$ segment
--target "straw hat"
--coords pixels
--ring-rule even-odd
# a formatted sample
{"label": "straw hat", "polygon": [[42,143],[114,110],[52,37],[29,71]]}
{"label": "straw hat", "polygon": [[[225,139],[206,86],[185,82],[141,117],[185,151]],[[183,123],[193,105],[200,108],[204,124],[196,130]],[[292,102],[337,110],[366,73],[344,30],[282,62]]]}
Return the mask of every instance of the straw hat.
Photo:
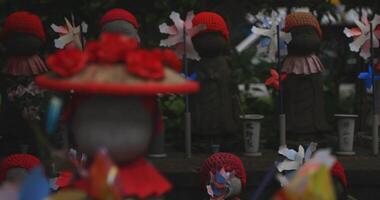
{"label": "straw hat", "polygon": [[160,49],[149,50],[139,49],[137,41],[119,34],[103,33],[99,41],[89,42],[84,52],[76,49],[72,49],[62,50],[50,56],[47,60],[48,65],[54,72],[37,77],[35,82],[40,86],[49,89],[66,92],[109,95],[152,95],[160,93],[187,93],[196,92],[199,88],[199,84],[193,81],[187,80],[178,74],[181,67],[181,61],[176,57],[175,53],[169,50],[158,50]]}

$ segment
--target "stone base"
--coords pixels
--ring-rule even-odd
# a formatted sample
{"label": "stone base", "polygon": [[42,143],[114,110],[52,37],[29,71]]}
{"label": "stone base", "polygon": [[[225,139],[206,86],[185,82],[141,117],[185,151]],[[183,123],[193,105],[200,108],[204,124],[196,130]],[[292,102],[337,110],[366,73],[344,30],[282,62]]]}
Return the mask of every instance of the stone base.
{"label": "stone base", "polygon": [[355,155],[355,152],[345,152],[340,151],[336,152],[337,155],[346,156],[351,156]]}
{"label": "stone base", "polygon": [[167,157],[167,154],[165,153],[161,153],[163,154],[148,154],[148,157],[153,158],[163,158]]}
{"label": "stone base", "polygon": [[261,152],[247,153],[247,152],[242,155],[250,157],[255,157],[262,156],[262,153]]}

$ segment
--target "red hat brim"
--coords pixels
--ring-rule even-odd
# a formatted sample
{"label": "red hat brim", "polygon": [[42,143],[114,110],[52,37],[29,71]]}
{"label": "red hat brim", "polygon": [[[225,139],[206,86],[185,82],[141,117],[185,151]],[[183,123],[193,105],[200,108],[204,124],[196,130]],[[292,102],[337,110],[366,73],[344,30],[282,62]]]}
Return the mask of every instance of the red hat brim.
{"label": "red hat brim", "polygon": [[114,95],[124,96],[139,95],[145,95],[168,94],[172,93],[181,94],[192,93],[199,90],[199,84],[194,81],[187,80],[182,83],[176,84],[166,84],[159,82],[148,82],[131,84],[111,83],[89,82],[74,82],[70,80],[66,79],[60,79],[52,74],[47,74],[36,77],[36,83],[40,86],[49,89],[64,92],[71,92],[89,94]]}

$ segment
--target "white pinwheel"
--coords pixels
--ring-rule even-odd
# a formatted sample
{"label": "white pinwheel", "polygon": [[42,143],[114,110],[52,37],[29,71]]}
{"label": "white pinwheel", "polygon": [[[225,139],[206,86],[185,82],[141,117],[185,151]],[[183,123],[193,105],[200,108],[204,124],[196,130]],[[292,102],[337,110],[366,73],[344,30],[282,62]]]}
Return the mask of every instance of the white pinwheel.
{"label": "white pinwheel", "polygon": [[84,22],[82,22],[80,26],[75,26],[74,19],[73,19],[71,24],[67,18],[65,18],[65,26],[58,26],[54,24],[51,25],[51,28],[56,32],[60,34],[59,38],[54,40],[55,46],[57,48],[62,49],[66,47],[68,45],[72,44],[81,49],[83,49],[82,38],[82,34],[87,32],[88,28],[88,25]]}
{"label": "white pinwheel", "polygon": [[376,30],[376,28],[380,23],[380,15],[375,15],[372,21],[370,22],[367,17],[367,15],[363,15],[361,21],[357,20],[355,20],[355,25],[356,23],[357,27],[349,29],[350,28],[345,28],[343,32],[346,36],[350,38],[354,38],[354,41],[349,44],[350,50],[354,52],[359,52],[360,50],[360,56],[365,59],[369,58],[370,56],[370,51],[371,43],[370,39],[371,35],[370,24],[372,24],[373,30],[372,29],[373,38],[372,43],[374,48],[375,48],[379,47],[380,31],[380,30]]}
{"label": "white pinwheel", "polygon": [[[187,58],[195,60],[199,60],[200,59],[199,55],[194,48],[194,47],[190,38],[201,31],[206,29],[206,25],[198,25],[193,27],[192,21],[194,17],[194,13],[191,11],[187,13],[185,21],[181,20],[179,13],[175,12],[172,12],[169,17],[173,22],[172,27],[165,23],[161,24],[159,27],[160,32],[169,35],[167,39],[160,40],[160,46],[169,47],[174,47],[174,51],[175,51],[178,57],[181,57],[185,53],[186,53]],[[186,48],[186,52],[183,51]]]}
{"label": "white pinwheel", "polygon": [[[258,46],[258,52],[265,53],[269,56],[270,60],[275,60],[276,56],[276,53],[278,49],[277,40],[277,26],[281,24],[283,20],[282,15],[277,13],[273,11],[270,18],[268,17],[264,17],[260,20],[262,20],[263,28],[258,27],[254,25],[251,30],[252,33],[240,43],[236,47],[237,52],[241,52],[248,48],[252,44],[258,40],[259,38],[264,37]],[[279,33],[280,39],[280,43],[288,43],[291,41],[291,34],[280,31]],[[281,47],[282,44],[280,44],[280,49]]]}
{"label": "white pinwheel", "polygon": [[328,166],[326,167],[331,168],[335,162],[336,158],[331,155],[331,151],[328,149],[322,149],[317,151],[317,143],[310,143],[305,153],[303,146],[299,145],[298,152],[292,149],[288,149],[287,147],[280,147],[278,153],[286,158],[284,160],[277,164],[277,169],[280,173],[276,175],[277,178],[280,182],[282,186],[286,185],[293,177],[296,173],[303,165],[307,163]]}

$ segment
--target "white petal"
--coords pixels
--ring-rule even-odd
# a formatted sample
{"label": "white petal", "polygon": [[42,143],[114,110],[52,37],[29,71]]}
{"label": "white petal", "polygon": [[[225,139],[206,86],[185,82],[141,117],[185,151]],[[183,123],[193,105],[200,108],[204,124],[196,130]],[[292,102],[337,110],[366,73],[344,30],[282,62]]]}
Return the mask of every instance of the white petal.
{"label": "white petal", "polygon": [[159,29],[161,33],[172,35],[174,35],[178,33],[175,27],[176,26],[169,26],[165,23],[161,23],[163,24],[159,25]]}
{"label": "white petal", "polygon": [[170,36],[166,39],[160,41],[160,46],[170,47],[175,45],[181,42],[183,42],[183,38],[181,34],[177,34],[179,35]]}
{"label": "white petal", "polygon": [[83,33],[87,33],[88,29],[88,27],[87,23],[83,22],[82,21],[81,28],[82,26],[82,31]]}
{"label": "white petal", "polygon": [[299,162],[295,161],[284,160],[284,161],[280,163],[277,165],[277,169],[279,172],[293,170],[297,170],[299,168],[300,164]]}
{"label": "white petal", "polygon": [[247,37],[234,48],[236,49],[238,53],[240,53],[246,49],[259,38],[259,35],[255,34],[251,34]]}
{"label": "white petal", "polygon": [[185,22],[185,26],[187,30],[192,28],[193,24],[192,26],[192,21],[194,17],[194,13],[193,11],[189,11],[187,14]]}
{"label": "white petal", "polygon": [[349,44],[350,48],[350,50],[354,52],[358,52],[359,50],[362,46],[369,38],[369,37],[362,34],[351,43]]}
{"label": "white petal", "polygon": [[284,147],[280,148],[278,152],[279,154],[284,156],[288,159],[291,160],[295,160],[296,158],[297,153],[296,151],[292,149],[288,149],[287,147]]}
{"label": "white petal", "polygon": [[306,162],[310,160],[312,156],[312,154],[316,151],[317,147],[318,144],[313,142],[308,146],[308,147],[305,154],[305,160]]}
{"label": "white petal", "polygon": [[71,43],[69,42],[73,41],[74,37],[73,39],[73,35],[74,34],[70,33],[68,34],[67,34],[63,36],[62,36],[59,38],[54,40],[55,44],[55,47],[61,49],[63,49],[64,48],[66,44]]}

